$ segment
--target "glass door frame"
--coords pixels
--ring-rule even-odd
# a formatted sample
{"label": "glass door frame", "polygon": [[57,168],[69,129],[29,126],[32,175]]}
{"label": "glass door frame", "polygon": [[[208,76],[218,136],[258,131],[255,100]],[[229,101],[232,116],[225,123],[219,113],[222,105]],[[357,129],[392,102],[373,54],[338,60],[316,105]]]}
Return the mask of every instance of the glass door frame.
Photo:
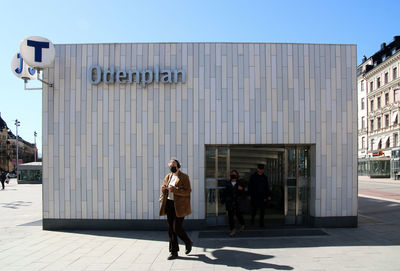
{"label": "glass door frame", "polygon": [[[219,150],[226,150],[226,169],[224,177],[227,179],[230,173],[231,152],[231,148],[237,146],[255,146],[275,148],[284,148],[283,168],[284,194],[284,211],[283,215],[285,219],[285,224],[307,224],[310,213],[310,200],[311,178],[313,168],[312,163],[312,153],[311,149],[312,145],[304,144],[289,145],[281,144],[207,144],[205,147],[204,157],[205,161],[205,183],[207,178],[207,150],[215,150],[214,176],[213,177],[215,185],[215,216],[207,216],[207,203],[208,190],[212,189],[205,184],[205,216],[208,226],[227,225],[227,215],[223,205],[220,202],[220,192],[219,181],[221,178],[219,171],[220,166],[219,155]],[[300,161],[299,152],[304,149],[308,149],[307,164],[307,176],[305,177],[306,185],[305,189],[306,193],[305,212],[300,210],[303,203],[300,203],[300,195],[299,178],[304,177],[300,175]],[[288,183],[288,153],[290,149],[295,150],[296,160],[296,174],[295,179],[293,178],[292,183]],[[288,191],[289,187],[295,188],[295,210],[294,214],[288,215],[288,209],[289,205],[288,198]],[[295,184],[293,185],[293,180]]]}
{"label": "glass door frame", "polygon": [[[311,162],[312,160],[312,156],[311,145],[287,145],[285,148],[284,169],[285,191],[285,206],[284,208],[285,224],[292,225],[306,224],[309,222],[310,210],[310,196],[312,168]],[[295,155],[295,174],[289,174],[289,151],[294,151]],[[304,156],[304,168],[302,174],[301,173],[300,151],[304,151],[307,150],[307,156]],[[302,203],[301,199],[302,195],[301,192],[305,193],[306,200]],[[290,206],[294,206],[294,210],[290,210]],[[294,197],[291,202],[288,201]]]}
{"label": "glass door frame", "polygon": [[[205,161],[207,161],[207,150],[211,149],[215,151],[214,176],[213,177],[215,185],[215,216],[208,216],[207,213],[208,209],[207,208],[207,196],[211,191],[207,191],[214,189],[205,185],[205,216],[207,224],[211,226],[223,225],[227,224],[227,215],[225,209],[220,202],[220,183],[221,175],[219,171],[220,165],[219,159],[221,150],[226,150],[226,170],[224,174],[225,178],[228,178],[230,171],[230,145],[205,145]],[[205,170],[205,177],[207,180],[207,165],[206,163]]]}

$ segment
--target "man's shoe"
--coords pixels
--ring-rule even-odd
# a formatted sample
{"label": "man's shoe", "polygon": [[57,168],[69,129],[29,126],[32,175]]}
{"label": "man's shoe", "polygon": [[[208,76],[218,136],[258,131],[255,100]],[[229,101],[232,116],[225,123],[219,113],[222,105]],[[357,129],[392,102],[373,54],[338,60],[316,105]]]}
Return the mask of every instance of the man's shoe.
{"label": "man's shoe", "polygon": [[230,236],[233,237],[236,235],[236,229],[235,228],[231,231]]}
{"label": "man's shoe", "polygon": [[171,252],[167,259],[170,260],[172,260],[178,258],[178,253],[176,253],[172,252],[172,254]]}
{"label": "man's shoe", "polygon": [[185,254],[187,255],[191,252],[193,244],[193,242],[190,242],[188,246],[187,244],[186,247]]}

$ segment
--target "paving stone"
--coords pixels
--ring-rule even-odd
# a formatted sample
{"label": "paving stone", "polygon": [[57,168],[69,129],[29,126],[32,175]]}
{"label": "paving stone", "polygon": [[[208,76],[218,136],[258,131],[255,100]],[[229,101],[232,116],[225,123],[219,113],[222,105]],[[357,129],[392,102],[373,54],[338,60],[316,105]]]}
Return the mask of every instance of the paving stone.
{"label": "paving stone", "polygon": [[[43,231],[40,223],[34,222],[41,219],[41,186],[15,185],[11,194],[7,190],[1,194],[0,209],[2,213],[0,237],[0,270],[121,270],[193,270],[197,271],[210,270],[333,270],[397,270],[400,265],[400,217],[400,205],[394,202],[363,197],[359,197],[359,226],[355,228],[331,228],[319,229],[328,234],[323,236],[299,236],[247,238],[199,238],[199,231],[188,232],[195,244],[189,256],[184,254],[184,245],[180,243],[180,259],[168,261],[168,239],[167,232],[111,231],[75,231],[71,232]],[[22,201],[31,203],[13,208],[8,208],[14,201]],[[400,193],[400,182],[391,184],[393,193]],[[381,182],[378,188],[373,188],[373,184],[361,184],[370,189],[379,189]]]}

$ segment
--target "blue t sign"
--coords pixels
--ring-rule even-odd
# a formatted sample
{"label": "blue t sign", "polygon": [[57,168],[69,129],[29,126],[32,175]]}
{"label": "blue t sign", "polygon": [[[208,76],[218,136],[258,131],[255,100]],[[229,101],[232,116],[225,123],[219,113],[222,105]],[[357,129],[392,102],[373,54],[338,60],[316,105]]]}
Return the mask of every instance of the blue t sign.
{"label": "blue t sign", "polygon": [[[22,56],[18,52],[17,57],[20,61],[19,62],[19,67],[16,68],[15,71],[17,74],[21,74],[23,71],[23,69],[24,65]],[[36,70],[32,68],[28,67],[28,70],[29,74],[33,76],[35,74]]]}
{"label": "blue t sign", "polygon": [[43,42],[31,40],[27,40],[27,46],[32,47],[34,47],[35,51],[35,59],[34,57],[35,62],[42,62],[42,49],[45,48],[49,48],[50,43],[48,42]]}
{"label": "blue t sign", "polygon": [[30,36],[21,41],[20,45],[20,49],[19,51],[25,63],[29,66],[38,70],[49,67],[53,64],[55,57],[55,48],[51,41],[43,37],[35,36]]}

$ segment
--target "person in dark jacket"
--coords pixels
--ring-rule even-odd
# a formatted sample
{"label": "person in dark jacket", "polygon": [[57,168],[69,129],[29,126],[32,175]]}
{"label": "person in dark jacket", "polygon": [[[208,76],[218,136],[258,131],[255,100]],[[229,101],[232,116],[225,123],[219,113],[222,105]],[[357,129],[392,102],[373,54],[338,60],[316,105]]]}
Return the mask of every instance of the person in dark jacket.
{"label": "person in dark jacket", "polygon": [[6,173],[5,171],[1,171],[0,178],[0,183],[1,181],[2,189],[0,190],[4,190],[5,189],[5,185],[4,184],[6,180]]}
{"label": "person in dark jacket", "polygon": [[240,230],[243,231],[245,226],[244,220],[240,209],[238,201],[243,194],[244,190],[243,185],[239,181],[239,174],[237,170],[232,170],[230,176],[230,180],[226,182],[225,188],[223,194],[222,201],[225,202],[227,212],[228,212],[230,232],[230,236],[232,237],[236,235],[236,230],[234,218],[235,214],[240,224],[241,225]]}
{"label": "person in dark jacket", "polygon": [[259,223],[260,227],[264,227],[264,220],[265,202],[271,199],[268,181],[267,177],[264,173],[264,164],[257,164],[257,172],[251,175],[249,182],[248,189],[251,202],[252,209],[251,218],[251,223],[254,224],[254,219],[259,208],[260,210],[260,221]]}

